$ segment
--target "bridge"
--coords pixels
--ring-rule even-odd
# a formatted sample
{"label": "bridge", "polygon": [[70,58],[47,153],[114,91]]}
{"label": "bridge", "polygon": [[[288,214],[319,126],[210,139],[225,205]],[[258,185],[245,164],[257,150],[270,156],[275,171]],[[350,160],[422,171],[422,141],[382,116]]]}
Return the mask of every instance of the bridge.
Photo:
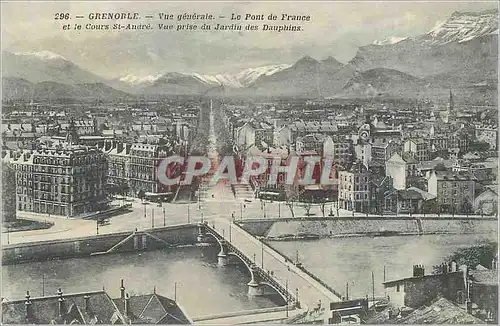
{"label": "bridge", "polygon": [[231,221],[221,218],[216,218],[210,226],[207,222],[198,224],[198,242],[205,242],[216,241],[220,248],[217,258],[220,267],[239,262],[243,263],[249,272],[248,291],[248,296],[257,296],[272,293],[278,293],[284,299],[287,307],[286,311],[257,312],[251,315],[247,313],[225,317],[221,316],[205,317],[202,323],[227,322],[234,324],[276,321],[288,321],[292,318],[327,323],[329,316],[329,306],[331,302],[341,301],[341,295],[324,284],[309,273],[284,257],[273,249],[251,235]]}

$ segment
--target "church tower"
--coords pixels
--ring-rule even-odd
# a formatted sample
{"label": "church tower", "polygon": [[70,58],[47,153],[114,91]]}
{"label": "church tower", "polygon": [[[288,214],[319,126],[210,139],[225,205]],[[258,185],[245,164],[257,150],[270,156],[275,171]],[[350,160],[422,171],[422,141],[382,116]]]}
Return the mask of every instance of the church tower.
{"label": "church tower", "polygon": [[449,97],[448,108],[451,112],[452,110],[453,112],[454,108],[453,94],[450,88]]}
{"label": "church tower", "polygon": [[451,88],[449,94],[449,99],[447,108],[446,113],[448,118],[446,119],[449,120],[445,122],[449,123],[452,123],[456,121],[456,113],[454,105],[453,92],[452,94]]}
{"label": "church tower", "polygon": [[72,118],[71,120],[67,130],[66,137],[66,142],[70,145],[78,144],[79,142],[79,136],[74,122]]}

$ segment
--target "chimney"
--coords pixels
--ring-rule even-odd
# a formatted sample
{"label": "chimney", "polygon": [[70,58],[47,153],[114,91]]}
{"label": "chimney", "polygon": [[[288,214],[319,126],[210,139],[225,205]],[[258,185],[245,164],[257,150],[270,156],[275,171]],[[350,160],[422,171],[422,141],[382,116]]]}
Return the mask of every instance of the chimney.
{"label": "chimney", "polygon": [[90,296],[88,295],[86,295],[83,297],[85,306],[85,310],[87,313],[90,309],[90,305],[89,302]]}
{"label": "chimney", "polygon": [[121,296],[120,294],[121,299],[125,299],[125,292],[124,281],[125,280],[121,279],[121,285],[120,290]]}
{"label": "chimney", "polygon": [[451,272],[457,272],[458,270],[458,264],[454,261],[452,261],[451,264]]}
{"label": "chimney", "polygon": [[414,265],[413,268],[413,277],[423,277],[425,274],[425,270],[423,266],[424,265]]}
{"label": "chimney", "polygon": [[64,302],[63,293],[61,289],[62,288],[59,288],[57,294],[59,295],[58,302],[58,306],[59,316],[63,316],[65,314],[64,309]]}
{"label": "chimney", "polygon": [[466,309],[467,313],[472,314],[472,302],[468,301],[466,301]]}
{"label": "chimney", "polygon": [[128,317],[130,312],[129,309],[130,311],[130,306],[129,299],[130,301],[129,295],[127,292],[125,299],[124,309],[124,313],[125,317]]}
{"label": "chimney", "polygon": [[28,290],[26,293],[25,310],[25,317],[28,321],[32,316],[32,312],[31,309],[32,303],[30,299],[30,295]]}

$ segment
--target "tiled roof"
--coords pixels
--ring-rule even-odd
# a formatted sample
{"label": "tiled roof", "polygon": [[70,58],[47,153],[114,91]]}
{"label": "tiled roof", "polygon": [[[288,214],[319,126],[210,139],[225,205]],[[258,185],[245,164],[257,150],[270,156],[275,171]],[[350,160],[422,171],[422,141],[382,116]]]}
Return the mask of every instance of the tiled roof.
{"label": "tiled roof", "polygon": [[435,171],[437,179],[440,180],[462,181],[474,180],[474,178],[471,174],[467,173],[463,173],[451,171]]}
{"label": "tiled roof", "polygon": [[421,197],[425,200],[429,200],[437,198],[436,197],[436,195],[431,194],[419,188],[415,187],[410,187],[406,190],[411,191],[409,190],[419,193]]}
{"label": "tiled roof", "polygon": [[[111,317],[116,311],[115,307],[110,297],[103,291],[92,292],[64,295],[64,307],[66,311],[63,316],[59,316],[59,295],[37,298],[31,298],[31,316],[30,323],[41,324],[49,324],[53,322],[60,323],[69,323],[79,315],[79,319],[83,319],[85,323],[93,319],[97,320],[97,323],[108,324],[111,322]],[[29,322],[26,319],[26,313],[25,300],[19,300],[2,303],[2,323],[11,324],[24,324]],[[89,295],[89,309],[85,311],[85,301],[84,296]]]}
{"label": "tiled roof", "polygon": [[[75,321],[81,324],[109,324],[130,322],[136,324],[154,323],[159,324],[189,324],[190,321],[174,301],[155,293],[130,297],[128,318],[125,317],[125,299],[112,299],[103,291],[90,292],[64,295],[64,313],[59,316],[59,295],[30,299],[31,304],[30,308],[31,313],[30,318],[26,320],[26,309],[25,300],[2,302],[2,324],[24,324],[28,323],[41,324],[68,324]],[[85,296],[88,296],[88,306],[85,305]]]}
{"label": "tiled roof", "polygon": [[421,307],[402,319],[398,320],[398,323],[405,324],[484,324],[483,321],[475,317],[446,299],[442,298],[436,301],[429,306]]}
{"label": "tiled roof", "polygon": [[417,160],[411,155],[409,153],[403,152],[402,155],[402,159],[408,164],[416,164],[420,161]]}
{"label": "tiled roof", "polygon": [[472,272],[471,270],[471,275],[474,282],[477,283],[487,285],[494,285],[498,286],[498,271],[494,270],[473,270]]}
{"label": "tiled roof", "polygon": [[[131,320],[132,323],[156,323],[189,324],[189,320],[174,301],[154,293],[152,294],[133,296],[129,298],[129,311],[128,316]],[[125,299],[118,298],[113,300],[116,306],[119,310],[121,314],[125,315]]]}

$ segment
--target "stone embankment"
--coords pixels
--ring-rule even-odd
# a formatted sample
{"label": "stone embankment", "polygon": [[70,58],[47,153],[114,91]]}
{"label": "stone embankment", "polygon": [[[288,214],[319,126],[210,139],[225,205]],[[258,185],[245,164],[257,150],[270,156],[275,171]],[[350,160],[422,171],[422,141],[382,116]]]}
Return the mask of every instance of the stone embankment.
{"label": "stone embankment", "polygon": [[187,224],[153,229],[142,231],[135,231],[75,238],[58,240],[42,241],[19,244],[8,245],[4,245],[2,249],[2,265],[13,264],[27,262],[90,256],[94,255],[146,250],[153,250],[163,248],[168,248],[185,245],[193,245],[197,243],[197,226],[192,224]]}
{"label": "stone embankment", "polygon": [[269,240],[280,240],[313,239],[327,237],[373,236],[414,235],[437,234],[468,234],[496,232],[498,220],[494,219],[458,219],[446,218],[438,219],[430,218],[410,219],[406,218],[396,219],[365,218],[345,219],[337,218],[339,219],[288,219],[283,221],[275,220],[248,220],[241,223],[241,227],[256,236],[263,237]]}

